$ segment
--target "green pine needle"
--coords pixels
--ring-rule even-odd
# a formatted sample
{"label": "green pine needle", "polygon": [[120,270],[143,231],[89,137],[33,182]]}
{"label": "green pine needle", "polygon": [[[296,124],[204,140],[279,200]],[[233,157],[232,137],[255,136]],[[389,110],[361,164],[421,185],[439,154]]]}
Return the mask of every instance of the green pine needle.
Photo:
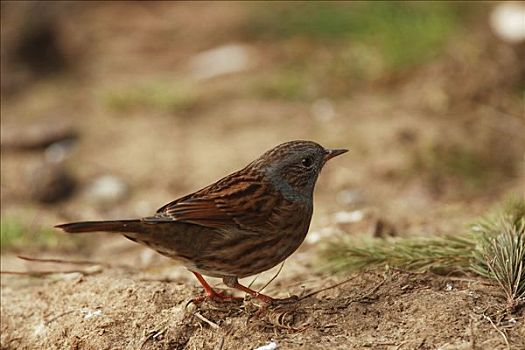
{"label": "green pine needle", "polygon": [[323,251],[323,255],[329,262],[330,268],[335,271],[361,270],[369,267],[390,266],[418,272],[427,271],[438,273],[459,273],[464,274],[473,273],[495,281],[507,296],[508,306],[512,308],[525,301],[525,199],[513,199],[507,204],[502,214],[496,217],[489,217],[479,220],[466,234],[426,237],[418,237],[391,239],[370,239],[356,243],[355,237],[347,237],[329,244]]}

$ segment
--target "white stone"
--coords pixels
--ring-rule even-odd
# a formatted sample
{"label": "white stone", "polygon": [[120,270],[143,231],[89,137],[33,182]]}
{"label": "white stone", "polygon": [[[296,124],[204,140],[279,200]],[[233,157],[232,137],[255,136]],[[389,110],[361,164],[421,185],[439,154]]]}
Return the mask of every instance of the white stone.
{"label": "white stone", "polygon": [[330,99],[322,98],[324,99],[318,99],[314,101],[311,107],[311,113],[315,119],[321,122],[326,122],[331,120],[336,116],[335,109]]}
{"label": "white stone", "polygon": [[89,319],[95,317],[102,316],[102,311],[100,310],[96,310],[94,311],[87,308],[83,308],[80,310],[83,315],[84,315],[84,319]]}
{"label": "white stone", "polygon": [[197,79],[208,79],[219,76],[247,70],[254,66],[254,59],[250,49],[246,45],[233,44],[229,44],[202,52],[192,58],[190,63],[192,75]]}
{"label": "white stone", "polygon": [[128,187],[122,180],[117,177],[109,175],[98,177],[87,189],[86,192],[89,199],[97,204],[107,205],[116,203],[123,199],[127,196],[128,192]]}
{"label": "white stone", "polygon": [[277,343],[275,341],[271,341],[265,345],[256,348],[253,350],[274,350],[278,348],[279,347]]}
{"label": "white stone", "polygon": [[490,15],[490,25],[497,36],[508,43],[518,43],[525,40],[525,6],[523,3],[513,2],[504,2],[495,6]]}
{"label": "white stone", "polygon": [[356,210],[354,211],[341,211],[334,214],[333,218],[336,223],[342,223],[340,224],[351,223],[355,223],[360,221],[364,219],[365,215],[363,210]]}

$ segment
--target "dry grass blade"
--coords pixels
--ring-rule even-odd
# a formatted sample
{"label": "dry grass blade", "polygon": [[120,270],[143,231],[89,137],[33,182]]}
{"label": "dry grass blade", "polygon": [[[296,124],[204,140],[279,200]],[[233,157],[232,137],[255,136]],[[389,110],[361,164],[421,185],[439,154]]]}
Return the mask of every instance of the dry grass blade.
{"label": "dry grass blade", "polygon": [[106,263],[93,261],[83,260],[74,260],[56,259],[52,259],[36,258],[18,255],[17,257],[22,260],[31,261],[31,262],[52,263],[62,264],[81,265],[98,265],[106,267],[111,267],[112,265]]}
{"label": "dry grass blade", "polygon": [[353,280],[358,276],[355,275],[343,281],[327,287],[320,289],[314,291],[303,296],[298,299],[301,300],[302,300],[310,297],[325,291],[333,289],[345,284]]}
{"label": "dry grass blade", "polygon": [[69,274],[76,273],[84,275],[91,275],[99,273],[102,271],[100,268],[91,268],[93,269],[79,270],[57,270],[35,271],[0,271],[0,274],[5,275],[14,275],[34,277],[45,277],[50,275],[65,274]]}
{"label": "dry grass blade", "polygon": [[271,279],[258,291],[260,293],[269,285],[276,279],[282,270],[285,262],[282,262],[277,271]]}

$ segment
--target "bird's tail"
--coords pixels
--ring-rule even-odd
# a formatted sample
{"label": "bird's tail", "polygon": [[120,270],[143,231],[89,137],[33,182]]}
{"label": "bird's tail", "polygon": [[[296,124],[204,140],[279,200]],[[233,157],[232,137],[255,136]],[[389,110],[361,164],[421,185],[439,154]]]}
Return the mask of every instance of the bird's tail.
{"label": "bird's tail", "polygon": [[101,232],[137,233],[144,233],[147,229],[148,224],[145,224],[143,221],[135,219],[136,220],[123,220],[101,221],[94,221],[76,222],[57,225],[55,227],[63,230],[69,233]]}

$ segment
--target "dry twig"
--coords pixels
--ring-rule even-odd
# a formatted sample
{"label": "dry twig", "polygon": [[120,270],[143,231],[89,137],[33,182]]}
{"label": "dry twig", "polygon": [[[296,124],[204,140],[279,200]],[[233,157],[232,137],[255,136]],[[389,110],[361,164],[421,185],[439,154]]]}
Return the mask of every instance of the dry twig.
{"label": "dry twig", "polygon": [[202,321],[206,323],[211,326],[211,327],[215,329],[219,329],[220,328],[219,325],[210,320],[206,318],[201,314],[199,312],[195,312],[194,315]]}
{"label": "dry twig", "polygon": [[298,299],[298,301],[305,299],[320,293],[328,290],[333,289],[349,282],[353,280],[358,276],[356,275],[353,276],[345,280],[334,285],[317,290],[310,293]]}
{"label": "dry twig", "polygon": [[488,320],[492,326],[503,338],[507,348],[509,350],[511,349],[510,345],[507,338],[506,334],[496,326],[490,317],[484,314],[483,315],[484,319]]}
{"label": "dry twig", "polygon": [[127,268],[132,268],[131,266],[121,265],[114,265],[107,263],[94,261],[84,260],[76,260],[54,259],[49,259],[35,258],[24,256],[19,255],[18,258],[24,260],[33,262],[50,263],[64,264],[79,265],[98,265],[110,268],[116,267]]}

